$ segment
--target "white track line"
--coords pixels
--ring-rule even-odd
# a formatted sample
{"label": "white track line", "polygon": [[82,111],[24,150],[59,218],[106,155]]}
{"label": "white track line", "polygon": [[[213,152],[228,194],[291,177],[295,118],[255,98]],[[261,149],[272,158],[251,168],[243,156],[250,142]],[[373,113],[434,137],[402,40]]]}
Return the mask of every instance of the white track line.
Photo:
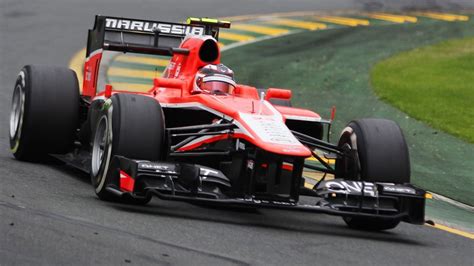
{"label": "white track line", "polygon": [[433,197],[433,199],[442,201],[454,205],[458,207],[466,210],[472,212],[474,212],[474,207],[457,201],[452,199],[430,191],[427,193],[430,193]]}

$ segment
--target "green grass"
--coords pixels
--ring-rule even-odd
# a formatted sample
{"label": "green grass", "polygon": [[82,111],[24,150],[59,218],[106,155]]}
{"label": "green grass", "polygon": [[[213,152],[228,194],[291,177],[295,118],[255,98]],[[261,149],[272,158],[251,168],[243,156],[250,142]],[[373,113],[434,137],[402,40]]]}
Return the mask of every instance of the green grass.
{"label": "green grass", "polygon": [[423,47],[399,54],[376,64],[371,73],[371,81],[376,94],[382,99],[390,103],[415,118],[423,121],[434,127],[445,131],[470,142],[474,144],[474,37],[462,39],[446,41],[433,46]]}

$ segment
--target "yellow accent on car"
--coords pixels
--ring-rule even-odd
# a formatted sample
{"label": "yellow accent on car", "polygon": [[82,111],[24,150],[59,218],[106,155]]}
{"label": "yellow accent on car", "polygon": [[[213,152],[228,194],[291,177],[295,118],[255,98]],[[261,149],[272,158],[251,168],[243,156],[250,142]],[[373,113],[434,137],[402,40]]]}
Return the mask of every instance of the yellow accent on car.
{"label": "yellow accent on car", "polygon": [[231,22],[230,21],[214,19],[215,18],[199,18],[191,17],[187,19],[186,23],[189,24],[214,24],[220,27],[227,28],[229,28],[231,24]]}
{"label": "yellow accent on car", "polygon": [[217,23],[220,22],[216,19],[205,18],[201,18],[202,23],[203,22],[213,23]]}

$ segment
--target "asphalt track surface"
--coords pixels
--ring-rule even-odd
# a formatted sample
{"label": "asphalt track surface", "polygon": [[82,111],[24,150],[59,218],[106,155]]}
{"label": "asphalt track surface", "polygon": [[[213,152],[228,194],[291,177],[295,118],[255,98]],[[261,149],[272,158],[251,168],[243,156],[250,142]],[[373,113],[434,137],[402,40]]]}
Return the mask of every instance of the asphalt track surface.
{"label": "asphalt track surface", "polygon": [[[207,265],[248,264],[275,265],[295,264],[368,265],[473,265],[474,241],[430,227],[402,224],[394,230],[382,233],[361,232],[348,229],[340,218],[323,215],[272,210],[245,210],[206,208],[183,203],[154,200],[148,206],[138,207],[102,202],[97,199],[86,175],[62,165],[25,163],[14,160],[9,152],[8,133],[8,118],[13,84],[20,68],[26,64],[50,64],[66,66],[72,54],[85,45],[87,29],[92,26],[93,15],[97,13],[120,16],[154,18],[162,20],[181,20],[188,16],[225,16],[288,11],[378,8],[381,2],[367,1],[279,1],[275,0],[249,1],[236,0],[208,1],[175,0],[161,1],[91,1],[54,0],[24,1],[1,0],[0,35],[0,170],[0,265],[131,264],[139,265],[146,264]],[[430,5],[445,8],[474,7],[472,1],[458,0],[439,4],[435,1],[417,1],[417,6]],[[391,1],[398,3],[385,6],[393,9],[405,9],[410,1]]]}

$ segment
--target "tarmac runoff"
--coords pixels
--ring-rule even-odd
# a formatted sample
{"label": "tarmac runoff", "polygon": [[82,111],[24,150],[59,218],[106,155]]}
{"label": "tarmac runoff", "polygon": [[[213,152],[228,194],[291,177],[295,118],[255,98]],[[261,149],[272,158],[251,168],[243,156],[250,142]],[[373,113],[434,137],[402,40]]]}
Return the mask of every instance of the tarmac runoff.
{"label": "tarmac runoff", "polygon": [[[326,30],[344,27],[363,27],[384,24],[395,24],[418,23],[420,18],[453,22],[454,21],[468,21],[471,17],[464,15],[429,12],[404,14],[376,13],[355,14],[351,16],[333,15],[322,14],[318,12],[291,12],[287,13],[266,14],[250,16],[229,17],[224,19],[238,22],[230,29],[221,31],[219,42],[222,51],[265,40],[306,31]],[[104,80],[100,84],[111,84],[114,89],[119,90],[144,91],[149,90],[153,83],[153,78],[161,75],[167,65],[169,58],[152,56],[118,54],[118,55],[107,58],[107,67],[101,76]],[[472,222],[457,218],[463,211],[471,214],[471,219],[474,212],[472,207],[434,193],[427,193],[427,225],[442,230],[468,238],[474,239],[474,230]],[[76,53],[70,61],[70,68],[76,72],[79,80],[82,80],[83,66],[85,55],[85,48]],[[323,177],[321,173],[305,172],[305,187],[311,188]],[[448,217],[442,213],[447,209],[456,215]],[[317,160],[313,158],[309,158],[310,163]],[[334,178],[328,174],[327,179]],[[331,165],[335,162],[327,160]]]}

